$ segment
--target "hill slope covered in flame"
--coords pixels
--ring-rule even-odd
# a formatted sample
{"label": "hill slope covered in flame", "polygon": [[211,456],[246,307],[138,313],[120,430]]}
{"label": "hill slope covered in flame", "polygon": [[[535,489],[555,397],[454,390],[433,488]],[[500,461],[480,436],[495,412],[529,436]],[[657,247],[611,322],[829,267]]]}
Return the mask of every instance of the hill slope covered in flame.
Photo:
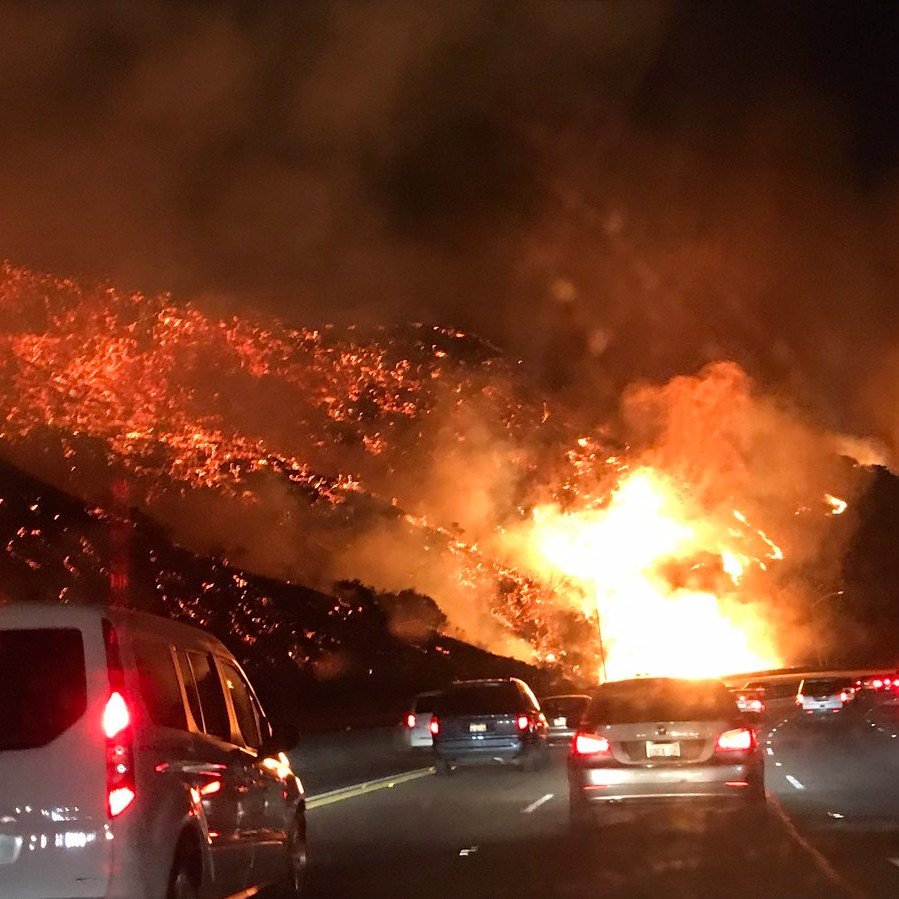
{"label": "hill slope covered in flame", "polygon": [[136,506],[172,527],[179,541],[199,551],[213,550],[254,571],[322,588],[342,578],[359,578],[387,590],[415,589],[436,598],[455,631],[499,651],[560,663],[586,677],[595,672],[603,652],[609,677],[645,671],[710,675],[776,663],[803,650],[801,621],[809,603],[833,585],[846,532],[845,499],[857,485],[859,471],[839,457],[829,436],[779,402],[760,394],[738,366],[724,362],[661,386],[639,385],[626,392],[614,423],[597,421],[592,410],[569,410],[542,395],[499,350],[451,329],[420,326],[372,332],[300,329],[254,318],[213,319],[194,306],[41,276],[7,265],[0,273],[0,437],[5,456],[85,498]]}

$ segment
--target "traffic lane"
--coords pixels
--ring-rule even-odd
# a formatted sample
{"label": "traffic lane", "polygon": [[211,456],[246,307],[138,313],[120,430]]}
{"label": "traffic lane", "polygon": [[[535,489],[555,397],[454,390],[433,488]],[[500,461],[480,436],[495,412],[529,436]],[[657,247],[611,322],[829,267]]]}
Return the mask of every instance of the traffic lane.
{"label": "traffic lane", "polygon": [[786,833],[777,818],[750,824],[744,816],[691,807],[634,814],[623,810],[599,832],[572,834],[569,824],[564,752],[555,752],[549,769],[531,774],[502,768],[460,769],[451,777],[431,776],[310,811],[309,819],[310,889],[311,896],[527,896],[692,897],[719,896],[814,897],[840,895],[837,887],[823,875],[811,857]]}
{"label": "traffic lane", "polygon": [[308,795],[312,796],[351,785],[431,765],[433,761],[431,750],[411,750],[404,740],[405,732],[401,727],[386,728],[357,728],[319,734],[304,735],[297,746],[288,753],[292,769],[300,778]]}
{"label": "traffic lane", "polygon": [[899,752],[890,732],[872,727],[862,708],[849,708],[844,712],[824,718],[797,716],[776,723],[766,739],[767,786],[795,825],[845,878],[859,887],[861,896],[899,896]]}

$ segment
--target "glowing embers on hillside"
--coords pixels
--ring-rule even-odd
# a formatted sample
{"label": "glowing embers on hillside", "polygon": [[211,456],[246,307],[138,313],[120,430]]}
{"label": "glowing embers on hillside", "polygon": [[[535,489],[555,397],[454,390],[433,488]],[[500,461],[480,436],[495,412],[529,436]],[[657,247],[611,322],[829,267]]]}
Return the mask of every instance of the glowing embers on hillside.
{"label": "glowing embers on hillside", "polygon": [[742,579],[752,567],[763,572],[768,564],[784,557],[779,547],[764,532],[753,529],[739,509],[725,517],[697,510],[672,479],[648,467],[625,472],[606,500],[574,511],[543,505],[534,510],[529,545],[532,565],[547,576],[553,569],[582,587],[586,612],[597,614],[606,656],[605,676],[612,679],[643,674],[701,677],[775,666],[780,662],[759,607],[741,601],[737,594]]}

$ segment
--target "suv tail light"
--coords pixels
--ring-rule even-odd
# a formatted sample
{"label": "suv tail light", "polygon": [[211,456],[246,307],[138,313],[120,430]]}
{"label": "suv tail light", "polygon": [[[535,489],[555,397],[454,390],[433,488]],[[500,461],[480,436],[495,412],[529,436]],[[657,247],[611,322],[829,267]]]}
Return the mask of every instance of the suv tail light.
{"label": "suv tail light", "polygon": [[431,734],[435,736],[439,733],[440,728],[438,719],[436,716],[432,716],[429,725],[429,729]]}
{"label": "suv tail light", "polygon": [[609,742],[606,738],[583,733],[577,733],[572,743],[572,754],[576,756],[607,756],[611,755],[611,748]]}
{"label": "suv tail light", "polygon": [[528,730],[531,725],[531,719],[526,715],[519,715],[516,720],[516,724],[519,731],[524,731]]}
{"label": "suv tail light", "polygon": [[746,751],[752,749],[755,745],[755,736],[753,731],[748,728],[738,728],[726,731],[720,735],[717,741],[716,748],[719,751]]}
{"label": "suv tail light", "polygon": [[406,725],[409,729],[413,729],[416,725],[416,716],[412,713],[408,713],[405,720]]}
{"label": "suv tail light", "polygon": [[120,657],[116,632],[108,621],[104,621],[103,628],[110,688],[110,694],[102,712],[101,725],[106,744],[107,811],[110,818],[115,818],[127,809],[133,802],[136,796],[134,772],[132,717],[126,698],[124,687],[124,676]]}

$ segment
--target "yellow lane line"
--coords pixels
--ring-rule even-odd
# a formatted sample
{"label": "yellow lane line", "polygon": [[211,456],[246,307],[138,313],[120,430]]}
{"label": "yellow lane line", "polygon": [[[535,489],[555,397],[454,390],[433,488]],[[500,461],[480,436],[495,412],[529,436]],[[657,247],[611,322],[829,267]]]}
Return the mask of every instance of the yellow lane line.
{"label": "yellow lane line", "polygon": [[436,770],[432,767],[428,767],[385,777],[332,791],[308,798],[306,802],[306,808],[310,810],[380,790],[385,789],[433,774]]}

